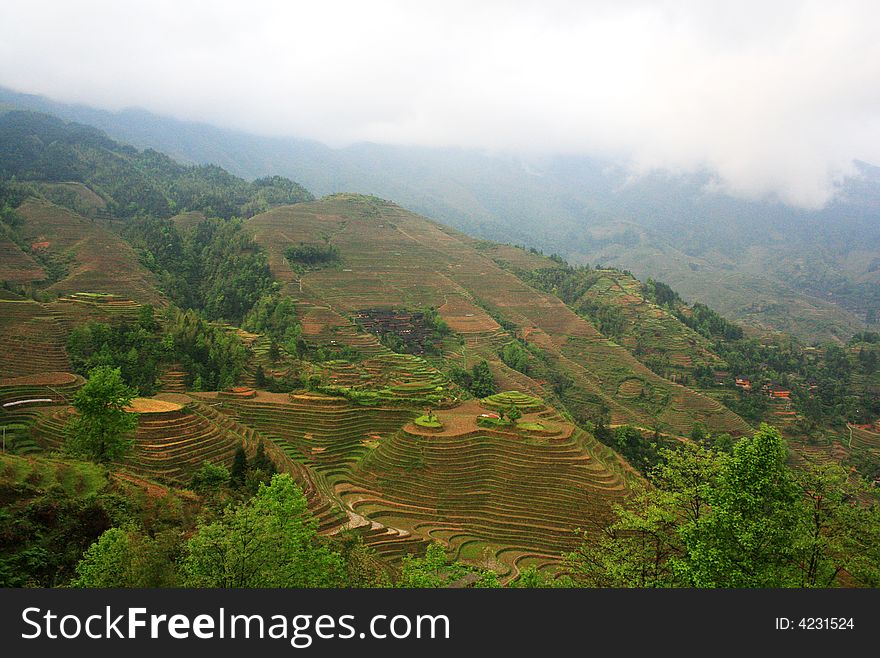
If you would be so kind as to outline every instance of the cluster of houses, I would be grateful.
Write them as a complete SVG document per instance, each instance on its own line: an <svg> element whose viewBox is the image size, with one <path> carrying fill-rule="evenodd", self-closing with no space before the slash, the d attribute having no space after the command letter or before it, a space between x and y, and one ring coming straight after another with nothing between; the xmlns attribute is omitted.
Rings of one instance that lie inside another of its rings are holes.
<svg viewBox="0 0 880 658"><path fill-rule="evenodd" d="M427 346L439 347L441 343L434 338L435 329L425 319L424 312L410 312L387 308L372 308L358 311L354 314L355 321L365 330L378 336L390 333L399 337L406 347L408 352L414 354L424 354Z"/></svg>
<svg viewBox="0 0 880 658"><path fill-rule="evenodd" d="M791 396L791 391L777 386L773 384L764 384L761 389L764 394L771 398L787 400L790 400Z"/></svg>
<svg viewBox="0 0 880 658"><path fill-rule="evenodd" d="M761 386L761 393L772 399L782 401L791 401L792 390L770 383L766 383ZM749 378L741 377L734 377L734 383L737 388L744 391L752 391L753 387L753 383ZM726 371L714 371L715 382L719 385L726 385L730 378L730 373Z"/></svg>

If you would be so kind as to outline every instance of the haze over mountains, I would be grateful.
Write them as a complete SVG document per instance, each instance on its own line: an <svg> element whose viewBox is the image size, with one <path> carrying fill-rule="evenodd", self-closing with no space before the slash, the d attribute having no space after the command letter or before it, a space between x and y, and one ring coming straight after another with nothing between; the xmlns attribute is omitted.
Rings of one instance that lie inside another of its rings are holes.
<svg viewBox="0 0 880 658"><path fill-rule="evenodd" d="M559 253L572 262L599 263L631 270L637 277L664 280L690 300L703 302L757 330L778 329L809 338L845 338L875 319L880 300L880 169L867 163L856 162L857 175L844 179L832 201L819 210L798 209L777 201L740 199L724 193L719 179L709 170L696 174L652 173L635 177L625 165L586 156L551 156L529 159L486 151L446 148L408 147L363 143L336 149L311 140L265 137L157 115L137 109L110 112L81 105L71 105L1 89L0 104L43 111L100 128L113 137L141 148L152 147L184 162L217 164L246 179L278 174L295 179L317 196L343 191L374 194L478 236Z"/></svg>

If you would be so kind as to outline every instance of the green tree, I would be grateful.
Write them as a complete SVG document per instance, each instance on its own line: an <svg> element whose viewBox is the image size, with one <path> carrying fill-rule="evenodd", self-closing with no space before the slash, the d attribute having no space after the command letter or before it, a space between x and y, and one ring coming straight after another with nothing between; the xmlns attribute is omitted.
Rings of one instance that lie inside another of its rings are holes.
<svg viewBox="0 0 880 658"><path fill-rule="evenodd" d="M512 342L507 344L501 349L500 354L501 359L505 364L514 369L525 374L529 374L529 351L518 342Z"/></svg>
<svg viewBox="0 0 880 658"><path fill-rule="evenodd" d="M177 539L174 533L165 533L156 538L150 537L133 528L108 528L85 552L76 567L76 576L70 583L73 588L123 588L172 587L178 584L177 574L171 556L177 545Z"/></svg>
<svg viewBox="0 0 880 658"><path fill-rule="evenodd" d="M489 396L496 392L496 388L494 379L487 361L483 360L473 366L472 371L472 379L470 389L471 393L476 397L481 398Z"/></svg>
<svg viewBox="0 0 880 658"><path fill-rule="evenodd" d="M648 474L652 484L633 496L626 506L616 507L616 521L597 532L585 533L585 543L565 557L572 584L624 587L824 587L841 584L845 573L849 581L873 587L880 581L880 513L877 506L858 502L871 494L851 481L850 475L837 465L793 470L786 465L786 447L778 430L763 424L754 436L734 443L732 454L716 452L700 444L685 444L676 449L661 450L662 461Z"/></svg>
<svg viewBox="0 0 880 658"><path fill-rule="evenodd" d="M244 480L245 487L247 491L254 492L258 491L260 486L271 482L272 477L277 473L277 469L274 463L266 453L264 443L261 441L258 446L254 456L247 464L247 468Z"/></svg>
<svg viewBox="0 0 880 658"><path fill-rule="evenodd" d="M397 583L397 587L410 588L438 588L450 586L469 574L475 574L476 577L472 585L476 587L500 587L497 574L490 570L479 570L457 561L451 562L444 546L437 541L428 546L424 556L408 555L404 557L402 570Z"/></svg>
<svg viewBox="0 0 880 658"><path fill-rule="evenodd" d="M149 304L145 304L138 309L138 326L145 331L150 333L154 333L158 331L160 327L155 317L154 307Z"/></svg>
<svg viewBox="0 0 880 658"><path fill-rule="evenodd" d="M230 472L224 466L205 461L192 477L191 482L191 487L197 491L205 491L216 490L223 485L230 481Z"/></svg>
<svg viewBox="0 0 880 658"><path fill-rule="evenodd" d="M248 469L248 460L245 452L243 446L238 446L234 454L232 467L229 472L230 483L234 486L242 486L244 482Z"/></svg>
<svg viewBox="0 0 880 658"><path fill-rule="evenodd" d="M450 579L454 579L463 576L466 571L459 569L451 569L446 551L442 544L436 542L429 545L424 556L408 555L404 557L402 570L398 583L398 587L413 588L436 588L443 587Z"/></svg>
<svg viewBox="0 0 880 658"><path fill-rule="evenodd" d="M793 563L801 493L792 472L786 465L787 448L778 430L763 423L754 437L741 440L734 447L732 457L723 460L715 486L708 490L708 502L712 511L683 528L681 534L687 546L687 560L677 560L676 566L692 585L699 587L778 587L794 585L789 566Z"/></svg>
<svg viewBox="0 0 880 658"><path fill-rule="evenodd" d="M795 472L795 478L803 493L803 505L798 544L800 585L806 587L828 587L838 583L844 572L851 582L867 587L880 587L880 508L877 504L869 505L860 504L859 500L876 495L863 482L853 479L847 471L837 464L811 464Z"/></svg>
<svg viewBox="0 0 880 658"><path fill-rule="evenodd" d="M271 476L277 473L277 469L273 461L267 454L265 450L265 444L261 441L258 446L251 464L252 469L261 471Z"/></svg>
<svg viewBox="0 0 880 658"><path fill-rule="evenodd" d="M706 427L703 423L698 421L694 425L690 434L690 439L697 443L702 443L708 440L710 436Z"/></svg>
<svg viewBox="0 0 880 658"><path fill-rule="evenodd" d="M118 368L100 367L90 370L88 382L74 395L73 405L78 414L68 423L66 449L72 454L85 457L100 462L105 462L123 458L130 450L134 442L128 435L138 426L138 415L125 410L135 396L136 391L125 384Z"/></svg>
<svg viewBox="0 0 880 658"><path fill-rule="evenodd" d="M341 556L322 543L317 536L317 520L309 513L305 496L288 474L274 475L269 485L262 485L250 501L226 508L221 518L212 523L203 523L188 542L182 568L186 585L192 587L283 587L288 588L340 586L344 584L345 568Z"/></svg>
<svg viewBox="0 0 880 658"><path fill-rule="evenodd" d="M705 447L695 444L684 444L677 450L661 450L663 460L648 474L652 485L639 488L627 504L615 507L615 521L608 526L585 533L585 542L575 551L564 556L570 581L574 584L596 587L630 587L649 588L686 586L685 580L675 562L687 559L687 546L682 535L682 529L698 522L709 512L708 500L724 461Z"/></svg>
<svg viewBox="0 0 880 658"><path fill-rule="evenodd" d="M380 588L389 586L388 566L376 553L374 549L365 545L361 537L349 531L344 531L336 536L335 544L339 549L345 564L346 573L345 578L346 587L359 588Z"/></svg>
<svg viewBox="0 0 880 658"><path fill-rule="evenodd" d="M268 384L268 380L262 365L257 364L255 371L254 377L255 383L257 388L265 388Z"/></svg>
<svg viewBox="0 0 880 658"><path fill-rule="evenodd" d="M527 589L536 588L544 588L552 586L552 581L550 581L538 571L535 567L530 566L522 569L519 575L510 587Z"/></svg>

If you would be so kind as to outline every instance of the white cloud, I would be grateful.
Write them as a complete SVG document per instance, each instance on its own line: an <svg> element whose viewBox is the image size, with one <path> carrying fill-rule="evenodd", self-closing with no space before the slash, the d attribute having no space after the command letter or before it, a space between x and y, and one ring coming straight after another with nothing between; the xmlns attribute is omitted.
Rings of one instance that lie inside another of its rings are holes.
<svg viewBox="0 0 880 658"><path fill-rule="evenodd" d="M714 168L728 192L753 197L774 196L793 204L816 208L829 199L836 179L850 171L853 158L880 163L880 6L872 2L499 2L268 2L51 2L31 1L1 5L0 83L23 91L115 109L130 106L260 133L306 136L337 145L363 140L401 144L452 145L532 154L587 153L625 157L637 170Z"/></svg>

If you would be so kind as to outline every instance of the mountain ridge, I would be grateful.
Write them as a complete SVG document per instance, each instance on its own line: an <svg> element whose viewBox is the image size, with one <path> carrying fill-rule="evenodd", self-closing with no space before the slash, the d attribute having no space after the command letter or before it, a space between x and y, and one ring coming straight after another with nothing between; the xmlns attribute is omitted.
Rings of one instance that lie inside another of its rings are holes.
<svg viewBox="0 0 880 658"><path fill-rule="evenodd" d="M807 339L845 339L863 327L880 306L880 271L873 268L880 252L880 231L877 219L880 195L876 166L856 164L861 179L847 179L843 193L821 211L801 211L772 202L745 201L705 191L712 176L676 177L655 173L632 179L626 169L590 158L560 157L527 163L517 158L462 150L358 144L337 150L310 140L250 136L241 132L160 117L138 109L113 113L0 90L0 101L44 109L103 128L117 138L142 147L155 147L189 163L214 162L248 178L282 172L321 196L344 190L393 198L406 207L481 237L531 246L561 254L573 263L609 264L645 277L667 280L691 301L707 302L759 332L785 329ZM792 310L774 302L775 296L784 296ZM755 253L753 246L767 245L771 253ZM845 236L859 234L858 246Z"/></svg>

